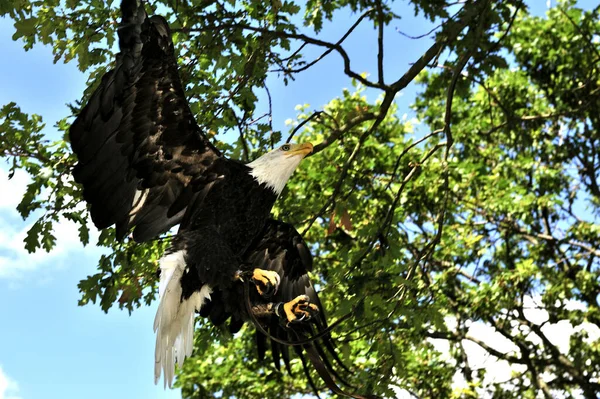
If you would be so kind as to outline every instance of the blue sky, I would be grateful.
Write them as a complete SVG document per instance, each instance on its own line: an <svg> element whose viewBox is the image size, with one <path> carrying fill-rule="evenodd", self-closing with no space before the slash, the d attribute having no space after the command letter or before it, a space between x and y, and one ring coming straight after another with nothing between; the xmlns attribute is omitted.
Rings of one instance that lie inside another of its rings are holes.
<svg viewBox="0 0 600 399"><path fill-rule="evenodd" d="M11 181L7 179L6 166L3 162L0 167L0 309L0 399L139 398L180 398L179 390L166 390L153 384L153 362L154 340L152 325L156 304L139 309L132 314L114 309L105 315L96 304L78 308L78 281L95 272L95 267L101 251L91 246L84 248L78 242L72 226L64 222L57 227L58 247L52 253L28 255L22 248L22 239L32 220L22 221L14 208L19 201L27 182L26 176L18 173ZM13 28L10 20L0 18L0 44L3 59L0 63L0 106L12 101L16 102L24 112L41 114L47 125L46 133L52 134L54 123L69 113L65 104L79 99L85 87L85 76L79 72L74 64L52 64L53 57L49 48L38 46L28 52L23 51L21 43L12 41ZM273 100L274 126L285 132L284 120L296 116L295 105L307 103L316 110L341 93L341 89L350 86L349 80L341 74L342 62L338 55L333 54L301 75L298 80L286 86L274 79L269 80ZM409 34L419 35L428 31L432 25L413 15L413 10L399 7L399 13L407 16L399 23L395 23L387 30L386 80L390 81L401 76L432 42L428 39L414 41L407 39L395 32L396 27ZM359 72L375 73L376 48L373 29L366 24L352 34L345 45L353 61L353 69ZM352 23L349 15L341 15L320 36L336 41ZM397 100L400 114L406 113L417 89L412 84ZM547 2L543 0L530 0L536 13L543 13ZM588 9L596 2L590 0L581 2ZM321 49L309 50L309 54L319 56Z"/></svg>

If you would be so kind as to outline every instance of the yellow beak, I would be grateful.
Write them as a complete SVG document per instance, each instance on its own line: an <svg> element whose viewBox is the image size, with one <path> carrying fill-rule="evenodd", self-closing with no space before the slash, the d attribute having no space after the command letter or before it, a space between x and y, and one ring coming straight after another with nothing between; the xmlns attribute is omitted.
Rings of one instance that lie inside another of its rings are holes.
<svg viewBox="0 0 600 399"><path fill-rule="evenodd" d="M303 143L301 144L292 144L290 149L287 155L289 156L302 155L302 157L304 157L313 151L313 145L310 143Z"/></svg>

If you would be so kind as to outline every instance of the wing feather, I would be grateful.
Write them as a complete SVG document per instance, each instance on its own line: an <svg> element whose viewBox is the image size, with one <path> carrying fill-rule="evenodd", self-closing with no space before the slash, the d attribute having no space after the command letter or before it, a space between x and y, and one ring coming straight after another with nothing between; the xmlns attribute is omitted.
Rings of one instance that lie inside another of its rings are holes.
<svg viewBox="0 0 600 399"><path fill-rule="evenodd" d="M91 206L92 219L99 229L115 224L120 239L134 227L134 238L140 242L150 239L180 222L186 208L195 194L210 181L210 175L205 172L222 156L200 130L190 110L179 75L169 28L165 19L159 16L148 17L140 0L124 0L121 5L123 18L119 30L120 52L117 56L115 67L103 76L99 85L70 128L71 145L79 160L73 172L76 181L82 184L84 198ZM137 191L148 190L142 203L135 203Z"/></svg>
<svg viewBox="0 0 600 399"><path fill-rule="evenodd" d="M313 265L311 251L300 235L292 225L271 219L266 226L260 241L253 246L247 260L255 267L275 271L279 274L281 279L278 291L270 300L274 302L287 302L301 295L307 295L312 303L316 304L320 310L319 314L306 325L299 324L290 329L281 326L276 320L272 320L267 326L268 333L283 340L297 341L314 335L314 331L321 332L327 327L325 312L316 292L310 281L308 274ZM346 370L336 353L331 336L327 335L313 344L325 368L340 381L345 382L335 370L328 357L330 356ZM291 373L289 353L289 348L271 340L271 351L275 366L280 369L280 359L283 358L286 367ZM302 348L294 347L305 366L305 360ZM257 335L265 337L258 330Z"/></svg>

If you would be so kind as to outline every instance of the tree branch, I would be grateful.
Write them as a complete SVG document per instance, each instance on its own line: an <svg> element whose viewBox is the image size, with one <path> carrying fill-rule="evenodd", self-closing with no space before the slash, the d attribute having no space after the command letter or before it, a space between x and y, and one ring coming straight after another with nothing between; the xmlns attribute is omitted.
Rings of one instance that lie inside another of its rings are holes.
<svg viewBox="0 0 600 399"><path fill-rule="evenodd" d="M269 71L272 72L284 72L289 74L296 73L304 71L308 69L326 57L330 53L335 50L335 47L330 47L313 61L299 68L295 69L280 69ZM346 32L333 46L340 46L345 40L354 30L362 21L367 15L374 11L374 9L369 9L360 16L357 20ZM308 42L304 42L300 47L290 58L297 54ZM381 81L380 84L384 84Z"/></svg>
<svg viewBox="0 0 600 399"><path fill-rule="evenodd" d="M386 116L389 109L392 105L395 94L387 91L380 107L380 111L377 115L375 120L371 127L361 135L353 151L342 168L340 175L334 189L333 193L322 207L319 212L310 219L305 229L303 230L302 235L305 235L315 221L319 217L332 205L334 206L336 199L340 192L341 188L351 166L357 157L364 142L380 125ZM314 150L313 154L318 151Z"/></svg>
<svg viewBox="0 0 600 399"><path fill-rule="evenodd" d="M466 7L461 11L462 16L458 17L458 21L449 20L439 34L440 38L414 63L404 75L390 86L391 91L399 91L406 87L433 59L436 55L440 53L447 44L455 40L462 31L478 14L481 11L479 6L475 5L471 7Z"/></svg>
<svg viewBox="0 0 600 399"><path fill-rule="evenodd" d="M378 0L376 4L377 9L378 25L378 52L377 56L378 60L377 64L378 68L378 83L381 85L385 85L384 80L384 70L383 66L384 54L384 47L383 43L384 35L384 18L383 9L382 5L381 0Z"/></svg>
<svg viewBox="0 0 600 399"><path fill-rule="evenodd" d="M336 141L343 135L349 131L367 121L377 119L381 111L377 114L370 112L362 113L358 115L353 118L340 128L333 131L330 136L326 138L320 143L315 146L313 152L311 156L323 150L332 144Z"/></svg>
<svg viewBox="0 0 600 399"><path fill-rule="evenodd" d="M351 69L350 57L343 47L339 44L325 41L302 34L282 31L276 31L261 27L257 27L241 23L228 23L206 28L188 28L174 29L171 31L192 32L202 32L211 30L215 30L219 31L231 29L241 29L271 35L275 37L291 39L297 40L314 45L327 48L331 51L336 51L342 57L344 64L344 73L350 77L355 79L368 87L386 89L386 87L377 83L370 81Z"/></svg>

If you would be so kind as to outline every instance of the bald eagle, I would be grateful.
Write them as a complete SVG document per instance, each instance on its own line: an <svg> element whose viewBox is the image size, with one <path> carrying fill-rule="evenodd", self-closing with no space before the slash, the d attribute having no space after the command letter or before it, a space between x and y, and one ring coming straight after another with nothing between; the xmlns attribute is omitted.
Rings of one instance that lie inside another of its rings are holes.
<svg viewBox="0 0 600 399"><path fill-rule="evenodd" d="M156 335L155 360L155 383L164 374L165 386L173 383L175 366L191 355L196 311L218 326L228 320L231 332L237 332L246 320L260 321L257 343L259 356L265 355L267 335L272 339L271 352L277 368L281 358L289 370L289 350L282 342L306 340L314 330L323 331L328 324L307 274L312 266L311 254L299 233L290 225L270 218L271 208L302 159L314 149L310 143L286 144L246 164L225 157L205 136L191 113L179 75L168 23L162 16L148 17L140 0L124 0L121 5L122 21L118 31L120 50L116 57L115 67L103 76L99 85L70 128L70 142L78 160L73 172L75 180L83 186L83 197L87 201L94 224L100 229L115 226L117 239L123 239L128 235L137 242L149 241L179 224L178 231L160 262L159 303L154 324ZM343 393L334 380L343 381L336 373L329 358L339 361L328 334L317 342L295 347L309 378L308 363L312 364L329 387L339 393ZM252 291L244 293L248 280L254 283Z"/></svg>

